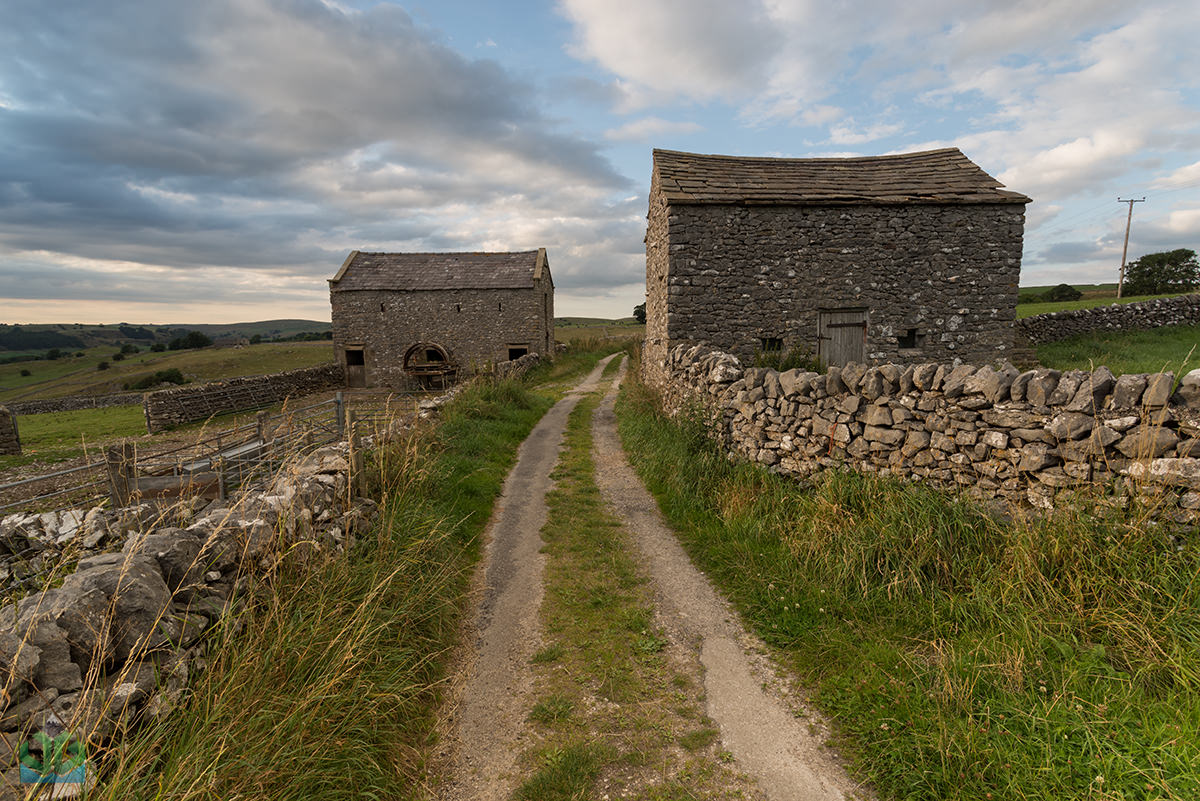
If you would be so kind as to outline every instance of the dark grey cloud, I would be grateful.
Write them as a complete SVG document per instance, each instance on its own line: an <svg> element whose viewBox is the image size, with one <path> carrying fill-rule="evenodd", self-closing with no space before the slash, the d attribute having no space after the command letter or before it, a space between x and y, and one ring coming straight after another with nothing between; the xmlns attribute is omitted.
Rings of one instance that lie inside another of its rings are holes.
<svg viewBox="0 0 1200 801"><path fill-rule="evenodd" d="M351 246L475 248L496 240L499 210L518 208L533 218L568 218L594 221L583 241L608 242L607 226L624 212L606 198L631 187L592 141L559 131L540 109L536 90L491 61L466 59L394 5L347 13L315 0L206 0L202 3L68 0L52 3L10 1L0 31L0 265L6 287L20 286L21 297L62 298L117 287L138 298L169 300L174 292L220 294L195 278L196 268L253 268L318 278L331 274ZM99 273L81 260L131 262L180 268L146 282ZM568 280L608 282L603 275L563 271ZM48 276L43 267L57 257L75 265Z"/></svg>

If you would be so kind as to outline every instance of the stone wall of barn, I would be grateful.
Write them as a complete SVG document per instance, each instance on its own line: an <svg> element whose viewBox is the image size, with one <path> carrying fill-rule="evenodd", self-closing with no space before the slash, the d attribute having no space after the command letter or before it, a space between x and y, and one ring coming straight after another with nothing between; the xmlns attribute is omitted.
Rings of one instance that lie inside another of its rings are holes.
<svg viewBox="0 0 1200 801"><path fill-rule="evenodd" d="M647 364L656 363L676 344L705 342L749 362L766 338L781 340L784 352L798 347L816 355L819 311L838 308L864 309L868 316L865 359L872 363L964 360L984 364L1011 354L1025 212L1022 204L798 206L758 205L666 205L652 186L647 237Z"/></svg>
<svg viewBox="0 0 1200 801"><path fill-rule="evenodd" d="M1200 369L1189 372L1178 384L1171 373L1114 376L1108 369L1063 372L1042 368L1021 373L1013 369L930 363L830 368L827 374L743 367L735 356L701 346L676 346L662 365L664 404L672 413L693 406L706 410L713 435L735 454L788 475L804 476L835 466L918 479L937 486L968 490L976 495L1051 508L1059 492L1079 487L1103 485L1156 498L1162 518L1192 525L1200 521Z"/></svg>
<svg viewBox="0 0 1200 801"><path fill-rule="evenodd" d="M487 371L500 362L509 361L509 348L525 347L529 352L552 357L554 345L553 309L553 289L547 280L533 289L475 289L427 291L348 291L331 293L334 340L338 362L344 364L346 347L363 348L368 386L388 386L398 389L409 388L410 380L403 370L405 352L417 343L435 343L445 348L463 375Z"/></svg>

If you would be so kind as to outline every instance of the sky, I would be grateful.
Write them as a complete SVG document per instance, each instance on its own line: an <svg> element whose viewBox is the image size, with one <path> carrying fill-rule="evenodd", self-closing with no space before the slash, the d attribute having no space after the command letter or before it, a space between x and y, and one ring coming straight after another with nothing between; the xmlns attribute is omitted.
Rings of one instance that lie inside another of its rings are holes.
<svg viewBox="0 0 1200 801"><path fill-rule="evenodd" d="M557 0L378 2L374 0L0 0L0 322L213 323L282 318L330 319L327 283L350 251L548 250L559 316L627 317L643 298L645 218L653 148L739 155L798 157L877 155L954 146L1011 189L1029 195L1021 285L1116 281L1129 206L1117 198L1146 198L1134 206L1128 256L1200 244L1200 2L1187 1L992 0Z"/></svg>

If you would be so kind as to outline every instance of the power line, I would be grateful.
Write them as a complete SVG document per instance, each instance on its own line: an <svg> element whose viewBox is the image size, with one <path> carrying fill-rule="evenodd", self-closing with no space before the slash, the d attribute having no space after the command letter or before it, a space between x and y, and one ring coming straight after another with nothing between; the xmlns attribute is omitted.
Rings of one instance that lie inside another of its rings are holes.
<svg viewBox="0 0 1200 801"><path fill-rule="evenodd" d="M1117 198L1118 202L1130 204L1129 206L1122 258L1119 275L1119 280L1117 294L1118 299L1122 298L1122 293L1126 267L1126 261L1133 206L1137 202L1145 202L1146 198L1144 197L1140 199L1125 199Z"/></svg>

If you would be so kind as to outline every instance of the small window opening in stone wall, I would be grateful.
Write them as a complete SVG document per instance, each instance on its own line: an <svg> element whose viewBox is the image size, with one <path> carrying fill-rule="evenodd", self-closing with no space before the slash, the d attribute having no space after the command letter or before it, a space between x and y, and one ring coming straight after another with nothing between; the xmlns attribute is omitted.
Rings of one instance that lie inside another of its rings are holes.
<svg viewBox="0 0 1200 801"><path fill-rule="evenodd" d="M365 362L364 351L361 349L345 349L345 362L346 366L364 366Z"/></svg>
<svg viewBox="0 0 1200 801"><path fill-rule="evenodd" d="M781 338L767 337L762 337L760 340L760 348L762 352L779 352L783 350L783 342Z"/></svg>
<svg viewBox="0 0 1200 801"><path fill-rule="evenodd" d="M380 304L380 312L383 313L385 312L385 305L382 301Z"/></svg>
<svg viewBox="0 0 1200 801"><path fill-rule="evenodd" d="M901 349L908 349L924 347L926 334L918 332L918 329L910 328L898 337L898 344Z"/></svg>
<svg viewBox="0 0 1200 801"><path fill-rule="evenodd" d="M510 345L508 348L508 359L511 361L528 354L529 351L527 346L522 345L520 346Z"/></svg>
<svg viewBox="0 0 1200 801"><path fill-rule="evenodd" d="M461 313L461 304L456 304L456 312Z"/></svg>
<svg viewBox="0 0 1200 801"><path fill-rule="evenodd" d="M498 311L502 311L502 302L498 302Z"/></svg>

